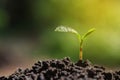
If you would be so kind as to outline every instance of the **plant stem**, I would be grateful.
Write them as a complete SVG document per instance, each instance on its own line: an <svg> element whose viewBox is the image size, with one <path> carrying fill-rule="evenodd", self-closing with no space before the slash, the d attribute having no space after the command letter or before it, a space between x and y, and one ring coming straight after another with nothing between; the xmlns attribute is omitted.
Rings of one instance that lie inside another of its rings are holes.
<svg viewBox="0 0 120 80"><path fill-rule="evenodd" d="M83 60L83 47L82 49L83 45L83 39L81 39L80 46L80 52L79 56L80 60Z"/></svg>
<svg viewBox="0 0 120 80"><path fill-rule="evenodd" d="M79 56L81 61L83 60L83 53L82 48L80 48L80 52Z"/></svg>

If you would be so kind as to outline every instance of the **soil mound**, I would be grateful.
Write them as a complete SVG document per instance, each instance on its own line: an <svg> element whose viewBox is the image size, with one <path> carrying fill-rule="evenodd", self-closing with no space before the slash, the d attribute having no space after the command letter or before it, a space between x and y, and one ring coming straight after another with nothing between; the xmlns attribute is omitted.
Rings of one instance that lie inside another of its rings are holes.
<svg viewBox="0 0 120 80"><path fill-rule="evenodd" d="M7 77L4 76L0 77L0 80L120 80L120 71L107 71L104 67L92 65L89 60L83 61L78 61L77 63L73 63L70 59L71 58L66 57L66 58L59 60L55 59L53 60L43 61L39 61L33 65L31 69L24 69L26 70L19 69L9 76Z"/></svg>

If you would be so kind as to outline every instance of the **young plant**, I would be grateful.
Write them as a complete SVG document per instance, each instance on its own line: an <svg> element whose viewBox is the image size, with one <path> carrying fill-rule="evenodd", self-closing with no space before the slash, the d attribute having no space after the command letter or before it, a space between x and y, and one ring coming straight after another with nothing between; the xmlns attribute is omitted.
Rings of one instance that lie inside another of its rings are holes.
<svg viewBox="0 0 120 80"><path fill-rule="evenodd" d="M69 32L74 34L77 35L78 41L79 39L80 47L80 51L79 56L80 60L83 60L83 43L87 36L91 34L91 33L95 31L95 28L93 28L87 31L84 35L80 35L77 31L69 27L60 26L56 28L55 31L60 32Z"/></svg>

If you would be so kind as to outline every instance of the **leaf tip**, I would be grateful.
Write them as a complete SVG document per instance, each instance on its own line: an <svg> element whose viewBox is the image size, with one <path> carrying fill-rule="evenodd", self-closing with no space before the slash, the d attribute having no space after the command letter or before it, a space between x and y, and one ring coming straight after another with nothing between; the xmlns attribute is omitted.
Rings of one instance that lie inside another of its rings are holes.
<svg viewBox="0 0 120 80"><path fill-rule="evenodd" d="M91 28L90 31L92 31L92 32L97 30L95 29L97 28Z"/></svg>

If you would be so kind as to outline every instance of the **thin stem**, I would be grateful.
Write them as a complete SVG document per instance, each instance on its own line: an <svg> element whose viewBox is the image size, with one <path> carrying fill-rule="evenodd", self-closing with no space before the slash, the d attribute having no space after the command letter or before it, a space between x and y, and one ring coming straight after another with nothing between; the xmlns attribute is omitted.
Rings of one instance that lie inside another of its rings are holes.
<svg viewBox="0 0 120 80"><path fill-rule="evenodd" d="M81 61L83 60L83 53L82 48L80 48L80 52L79 56Z"/></svg>
<svg viewBox="0 0 120 80"><path fill-rule="evenodd" d="M83 49L82 51L83 43L83 39L81 39L80 46L80 52L79 56L80 60L83 60Z"/></svg>

